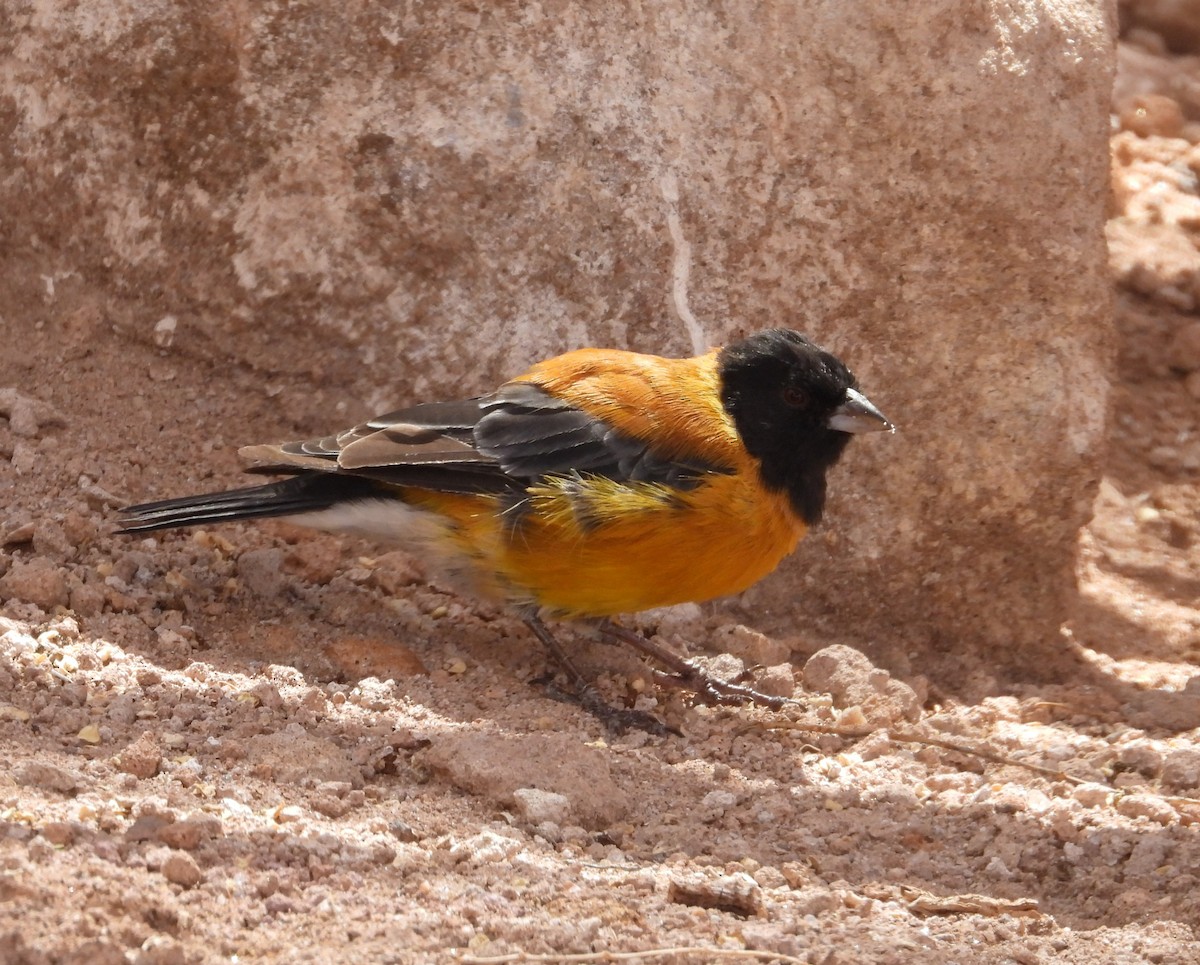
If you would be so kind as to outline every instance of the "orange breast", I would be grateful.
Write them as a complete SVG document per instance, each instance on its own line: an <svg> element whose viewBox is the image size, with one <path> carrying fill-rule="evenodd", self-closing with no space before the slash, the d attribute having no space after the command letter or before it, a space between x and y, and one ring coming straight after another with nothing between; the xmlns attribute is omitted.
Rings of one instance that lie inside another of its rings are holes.
<svg viewBox="0 0 1200 965"><path fill-rule="evenodd" d="M500 516L496 498L407 491L405 499L454 519L457 526L451 538L478 575L479 592L516 603L533 603L564 616L607 616L739 593L772 571L795 547L805 528L790 510L785 497L764 492L753 475L715 475L693 490L674 493L659 486L619 484L606 480L552 480L533 492L531 504L516 525Z"/></svg>

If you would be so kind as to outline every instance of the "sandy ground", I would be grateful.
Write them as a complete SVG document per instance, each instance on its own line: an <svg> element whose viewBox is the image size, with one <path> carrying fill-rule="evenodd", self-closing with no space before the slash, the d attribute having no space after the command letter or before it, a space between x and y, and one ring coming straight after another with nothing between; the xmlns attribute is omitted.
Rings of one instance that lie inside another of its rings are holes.
<svg viewBox="0 0 1200 965"><path fill-rule="evenodd" d="M697 707L657 684L638 659L581 637L578 653L609 699L662 715L682 736L615 735L542 683L548 665L517 620L424 583L418 561L275 523L134 540L110 535L116 505L236 483L235 444L330 429L325 401L274 407L254 373L216 374L168 346L43 332L0 363L0 963L89 963L567 961L694 962L1192 962L1200 909L1200 610L1200 332L1192 299L1163 254L1162 211L1198 206L1199 137L1151 128L1115 136L1113 258L1122 346L1111 446L1094 522L1080 537L1080 611L1055 644L1074 656L1079 672L1053 682L1005 677L968 649L956 656L977 700L959 700L920 676L895 677L856 652L805 638L771 639L697 608L645 616L641 624L680 646L704 644L721 674L756 665L761 686L803 697L794 713ZM179 411L183 399L190 419L163 428L160 413Z"/></svg>

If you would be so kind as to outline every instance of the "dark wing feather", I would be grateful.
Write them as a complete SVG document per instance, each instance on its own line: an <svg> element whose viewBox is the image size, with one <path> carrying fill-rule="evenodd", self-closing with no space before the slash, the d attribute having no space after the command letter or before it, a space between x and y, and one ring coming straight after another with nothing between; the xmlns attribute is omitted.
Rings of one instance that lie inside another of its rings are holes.
<svg viewBox="0 0 1200 965"><path fill-rule="evenodd" d="M474 437L478 450L495 458L508 475L530 480L549 474L594 474L622 481L654 482L683 487L704 474L729 470L700 460L665 459L655 454L650 444L617 431L611 425L528 383L508 383L496 393L479 401L483 414L475 428Z"/></svg>
<svg viewBox="0 0 1200 965"><path fill-rule="evenodd" d="M459 402L425 404L391 412L329 437L279 445L247 447L240 452L255 472L295 474L313 470L346 473L382 482L456 493L493 493L520 490L544 475L599 475L618 480L653 482L686 487L705 474L729 470L697 460L664 459L656 454L648 443L618 432L608 424L532 384L508 383L491 396Z"/></svg>

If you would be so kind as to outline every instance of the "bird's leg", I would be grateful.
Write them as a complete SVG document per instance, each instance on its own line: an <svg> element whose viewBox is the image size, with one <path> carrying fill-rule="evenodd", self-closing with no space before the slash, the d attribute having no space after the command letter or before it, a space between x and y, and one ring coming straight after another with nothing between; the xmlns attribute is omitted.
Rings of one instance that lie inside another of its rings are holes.
<svg viewBox="0 0 1200 965"><path fill-rule="evenodd" d="M623 627L606 618L596 624L603 635L631 646L654 659L666 667L675 675L673 679L681 685L694 690L705 703L730 704L752 703L780 710L789 702L788 698L764 694L746 686L721 680L709 674L691 661L635 631Z"/></svg>
<svg viewBox="0 0 1200 965"><path fill-rule="evenodd" d="M524 610L521 616L548 653L565 671L575 691L574 695L582 707L616 733L635 728L659 735L675 732L653 717L640 711L617 709L606 703L573 663L550 630L534 610Z"/></svg>

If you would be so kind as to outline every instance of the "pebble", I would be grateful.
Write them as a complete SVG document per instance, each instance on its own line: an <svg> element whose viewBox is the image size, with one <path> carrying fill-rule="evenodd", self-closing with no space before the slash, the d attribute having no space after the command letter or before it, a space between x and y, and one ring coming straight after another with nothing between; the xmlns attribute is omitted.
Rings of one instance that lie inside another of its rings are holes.
<svg viewBox="0 0 1200 965"><path fill-rule="evenodd" d="M203 842L223 835L223 828L221 822L215 815L198 814L158 827L154 833L155 839L172 848L187 851L196 850Z"/></svg>
<svg viewBox="0 0 1200 965"><path fill-rule="evenodd" d="M1172 368L1185 373L1191 373L1200 370L1200 322L1192 322L1183 326L1176 331L1167 350L1167 357L1168 365Z"/></svg>
<svg viewBox="0 0 1200 965"><path fill-rule="evenodd" d="M1161 772L1161 783L1170 790L1185 791L1200 787L1200 750L1189 748L1172 750L1166 754Z"/></svg>
<svg viewBox="0 0 1200 965"><path fill-rule="evenodd" d="M1114 793L1113 788L1097 783L1085 783L1074 787L1071 793L1071 798L1084 807L1100 807L1105 805Z"/></svg>
<svg viewBox="0 0 1200 965"><path fill-rule="evenodd" d="M187 888L194 887L202 878L202 873L194 858L186 852L178 851L173 851L162 863L160 870L164 877L169 881Z"/></svg>
<svg viewBox="0 0 1200 965"><path fill-rule="evenodd" d="M726 812L737 804L737 796L732 792L718 789L709 792L700 800L699 818L707 823L721 818Z"/></svg>
<svg viewBox="0 0 1200 965"><path fill-rule="evenodd" d="M257 596L270 597L279 595L283 590L286 580L283 570L285 556L283 550L274 547L246 551L238 557L236 568L239 581Z"/></svg>
<svg viewBox="0 0 1200 965"><path fill-rule="evenodd" d="M621 820L630 808L629 796L616 783L611 775L609 755L565 734L542 733L523 735L465 733L441 735L415 759L463 791L490 799L503 808L510 806L518 789L533 787L563 795L570 801L573 821L590 830L604 829Z"/></svg>
<svg viewBox="0 0 1200 965"><path fill-rule="evenodd" d="M161 749L153 733L146 731L114 758L114 762L119 770L141 779L147 779L156 775L161 767L163 757Z"/></svg>
<svg viewBox="0 0 1200 965"><path fill-rule="evenodd" d="M0 598L12 598L32 603L47 612L58 606L66 606L69 601L69 589L65 574L50 559L38 557L26 562L16 561L5 575L0 578Z"/></svg>
<svg viewBox="0 0 1200 965"><path fill-rule="evenodd" d="M1143 817L1162 825L1168 825L1174 823L1178 818L1178 813L1172 805L1162 798L1155 795L1134 793L1126 795L1120 798L1116 805L1117 812L1124 816L1132 818Z"/></svg>
<svg viewBox="0 0 1200 965"><path fill-rule="evenodd" d="M731 625L719 628L712 636L713 648L732 654L752 666L774 666L787 663L791 656L791 648L785 644L743 625Z"/></svg>
<svg viewBox="0 0 1200 965"><path fill-rule="evenodd" d="M521 843L517 840L486 830L456 843L450 848L450 857L457 863L466 863L472 867L510 861L521 849Z"/></svg>
<svg viewBox="0 0 1200 965"><path fill-rule="evenodd" d="M13 775L17 784L51 790L68 795L77 788L79 783L75 775L61 768L41 762L29 762L17 768Z"/></svg>
<svg viewBox="0 0 1200 965"><path fill-rule="evenodd" d="M921 702L914 690L885 671L875 667L863 653L843 645L833 645L818 651L804 664L803 679L807 689L831 694L837 708L860 707L865 718L872 726L887 726L903 720L915 720L920 716Z"/></svg>
<svg viewBox="0 0 1200 965"><path fill-rule="evenodd" d="M549 823L561 826L566 823L571 811L571 800L566 795L534 788L519 788L512 793L514 804L521 817L528 823L536 825Z"/></svg>
<svg viewBox="0 0 1200 965"><path fill-rule="evenodd" d="M1143 138L1157 136L1174 138L1178 137L1183 128L1184 118L1180 105L1170 97L1155 94L1131 98L1119 111L1119 120L1121 128Z"/></svg>
<svg viewBox="0 0 1200 965"><path fill-rule="evenodd" d="M755 676L755 689L770 696L777 696L791 698L795 694L796 686L796 680L794 668L790 663L783 663L768 667Z"/></svg>
<svg viewBox="0 0 1200 965"><path fill-rule="evenodd" d="M57 821L47 823L40 828L41 834L49 843L58 846L65 846L71 843L76 835L76 828L72 823Z"/></svg>

